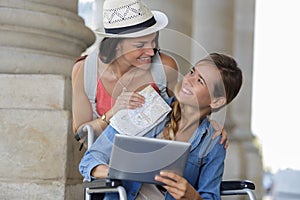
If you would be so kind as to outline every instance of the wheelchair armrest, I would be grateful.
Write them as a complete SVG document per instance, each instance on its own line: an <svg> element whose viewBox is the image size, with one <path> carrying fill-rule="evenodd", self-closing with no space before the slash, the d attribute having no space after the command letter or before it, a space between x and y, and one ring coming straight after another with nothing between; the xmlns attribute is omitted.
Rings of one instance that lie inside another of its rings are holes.
<svg viewBox="0 0 300 200"><path fill-rule="evenodd" d="M122 185L121 181L120 180L116 180L108 179L102 178L104 179L97 179L90 181L84 181L83 183L83 187L86 188L94 189L111 188L115 188Z"/></svg>
<svg viewBox="0 0 300 200"><path fill-rule="evenodd" d="M85 181L84 180L83 185L85 192L85 198L87 199L91 199L91 197L90 195L109 192L110 193L112 192L120 194L119 195L119 199L122 200L127 200L127 196L125 188L121 185L121 181L120 180L102 179L96 179L92 181Z"/></svg>
<svg viewBox="0 0 300 200"><path fill-rule="evenodd" d="M230 190L239 190L247 188L248 189L255 190L255 185L252 181L246 180L242 180L238 181L222 181L221 186L221 191Z"/></svg>

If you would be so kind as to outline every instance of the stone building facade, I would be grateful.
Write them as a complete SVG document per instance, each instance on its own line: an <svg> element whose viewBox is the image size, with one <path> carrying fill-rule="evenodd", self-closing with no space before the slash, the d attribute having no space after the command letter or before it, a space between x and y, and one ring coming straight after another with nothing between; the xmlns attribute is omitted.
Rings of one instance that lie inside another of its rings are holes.
<svg viewBox="0 0 300 200"><path fill-rule="evenodd" d="M0 128L1 132L0 149L1 162L0 169L0 199L66 199L70 200L83 199L83 194L81 186L82 178L78 172L78 163L83 153L78 151L79 146L73 138L71 126L72 121L71 108L71 72L75 59L95 42L95 36L91 30L84 25L83 19L78 16L77 0L67 0L63 1L53 0L44 1L40 0L0 0ZM169 16L169 24L167 29L161 33L160 42L161 47L177 59L182 73L185 73L189 66L205 52L220 51L233 55L239 63L244 73L244 81L242 91L232 105L227 109L225 126L230 138L230 146L228 150L224 179L250 179L256 183L258 200L262 194L262 166L261 157L250 128L251 120L251 102L253 51L255 0L184 0L166 0L162 1L144 0L149 7L163 11ZM104 0L95 0L95 24L101 24L101 6Z"/></svg>

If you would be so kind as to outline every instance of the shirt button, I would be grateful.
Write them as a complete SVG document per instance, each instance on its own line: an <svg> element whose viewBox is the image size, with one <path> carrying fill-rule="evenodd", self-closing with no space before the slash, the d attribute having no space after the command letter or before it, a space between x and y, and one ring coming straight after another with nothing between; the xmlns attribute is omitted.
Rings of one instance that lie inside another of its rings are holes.
<svg viewBox="0 0 300 200"><path fill-rule="evenodd" d="M137 193L136 192L132 192L131 194L132 196L136 196Z"/></svg>

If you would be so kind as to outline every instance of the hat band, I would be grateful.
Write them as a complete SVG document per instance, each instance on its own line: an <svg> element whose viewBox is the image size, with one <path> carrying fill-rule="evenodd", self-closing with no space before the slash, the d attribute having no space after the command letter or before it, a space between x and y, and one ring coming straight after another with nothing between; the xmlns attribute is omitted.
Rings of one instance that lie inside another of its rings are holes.
<svg viewBox="0 0 300 200"><path fill-rule="evenodd" d="M156 19L155 21L154 15L153 17L146 21L139 24L134 25L120 28L105 28L105 32L111 34L126 34L135 32L143 30L156 24Z"/></svg>

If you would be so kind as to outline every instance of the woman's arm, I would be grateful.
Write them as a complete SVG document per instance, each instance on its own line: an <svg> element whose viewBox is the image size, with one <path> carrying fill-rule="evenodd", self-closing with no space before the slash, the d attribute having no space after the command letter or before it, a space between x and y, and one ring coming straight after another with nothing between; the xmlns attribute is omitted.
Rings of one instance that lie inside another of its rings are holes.
<svg viewBox="0 0 300 200"><path fill-rule="evenodd" d="M107 178L108 174L108 167L109 166L105 165L102 164L97 166L92 170L91 175L96 178Z"/></svg>
<svg viewBox="0 0 300 200"><path fill-rule="evenodd" d="M210 120L210 122L215 130L216 130L216 132L213 136L212 138L213 140L217 138L218 138L219 135L221 135L220 145L221 143L222 145L225 141L225 146L224 144L225 149L227 149L229 145L229 140L227 136L227 133L223 126L222 126L217 122L214 120Z"/></svg>
<svg viewBox="0 0 300 200"><path fill-rule="evenodd" d="M110 126L108 126L87 151L84 155L80 162L79 166L79 170L81 174L85 179L91 181L92 177L99 178L104 178L107 176L108 168L109 161L115 134L117 134L116 130L114 129Z"/></svg>
<svg viewBox="0 0 300 200"><path fill-rule="evenodd" d="M75 63L75 64L72 71L72 89L73 95L72 100L73 128L75 134L77 130L83 126L87 124L91 125L97 137L106 127L108 125L103 120L99 119L93 120L93 113L91 105L85 92L84 85L84 60L82 60ZM112 116L108 116L112 114L108 113L107 112L107 118Z"/></svg>

